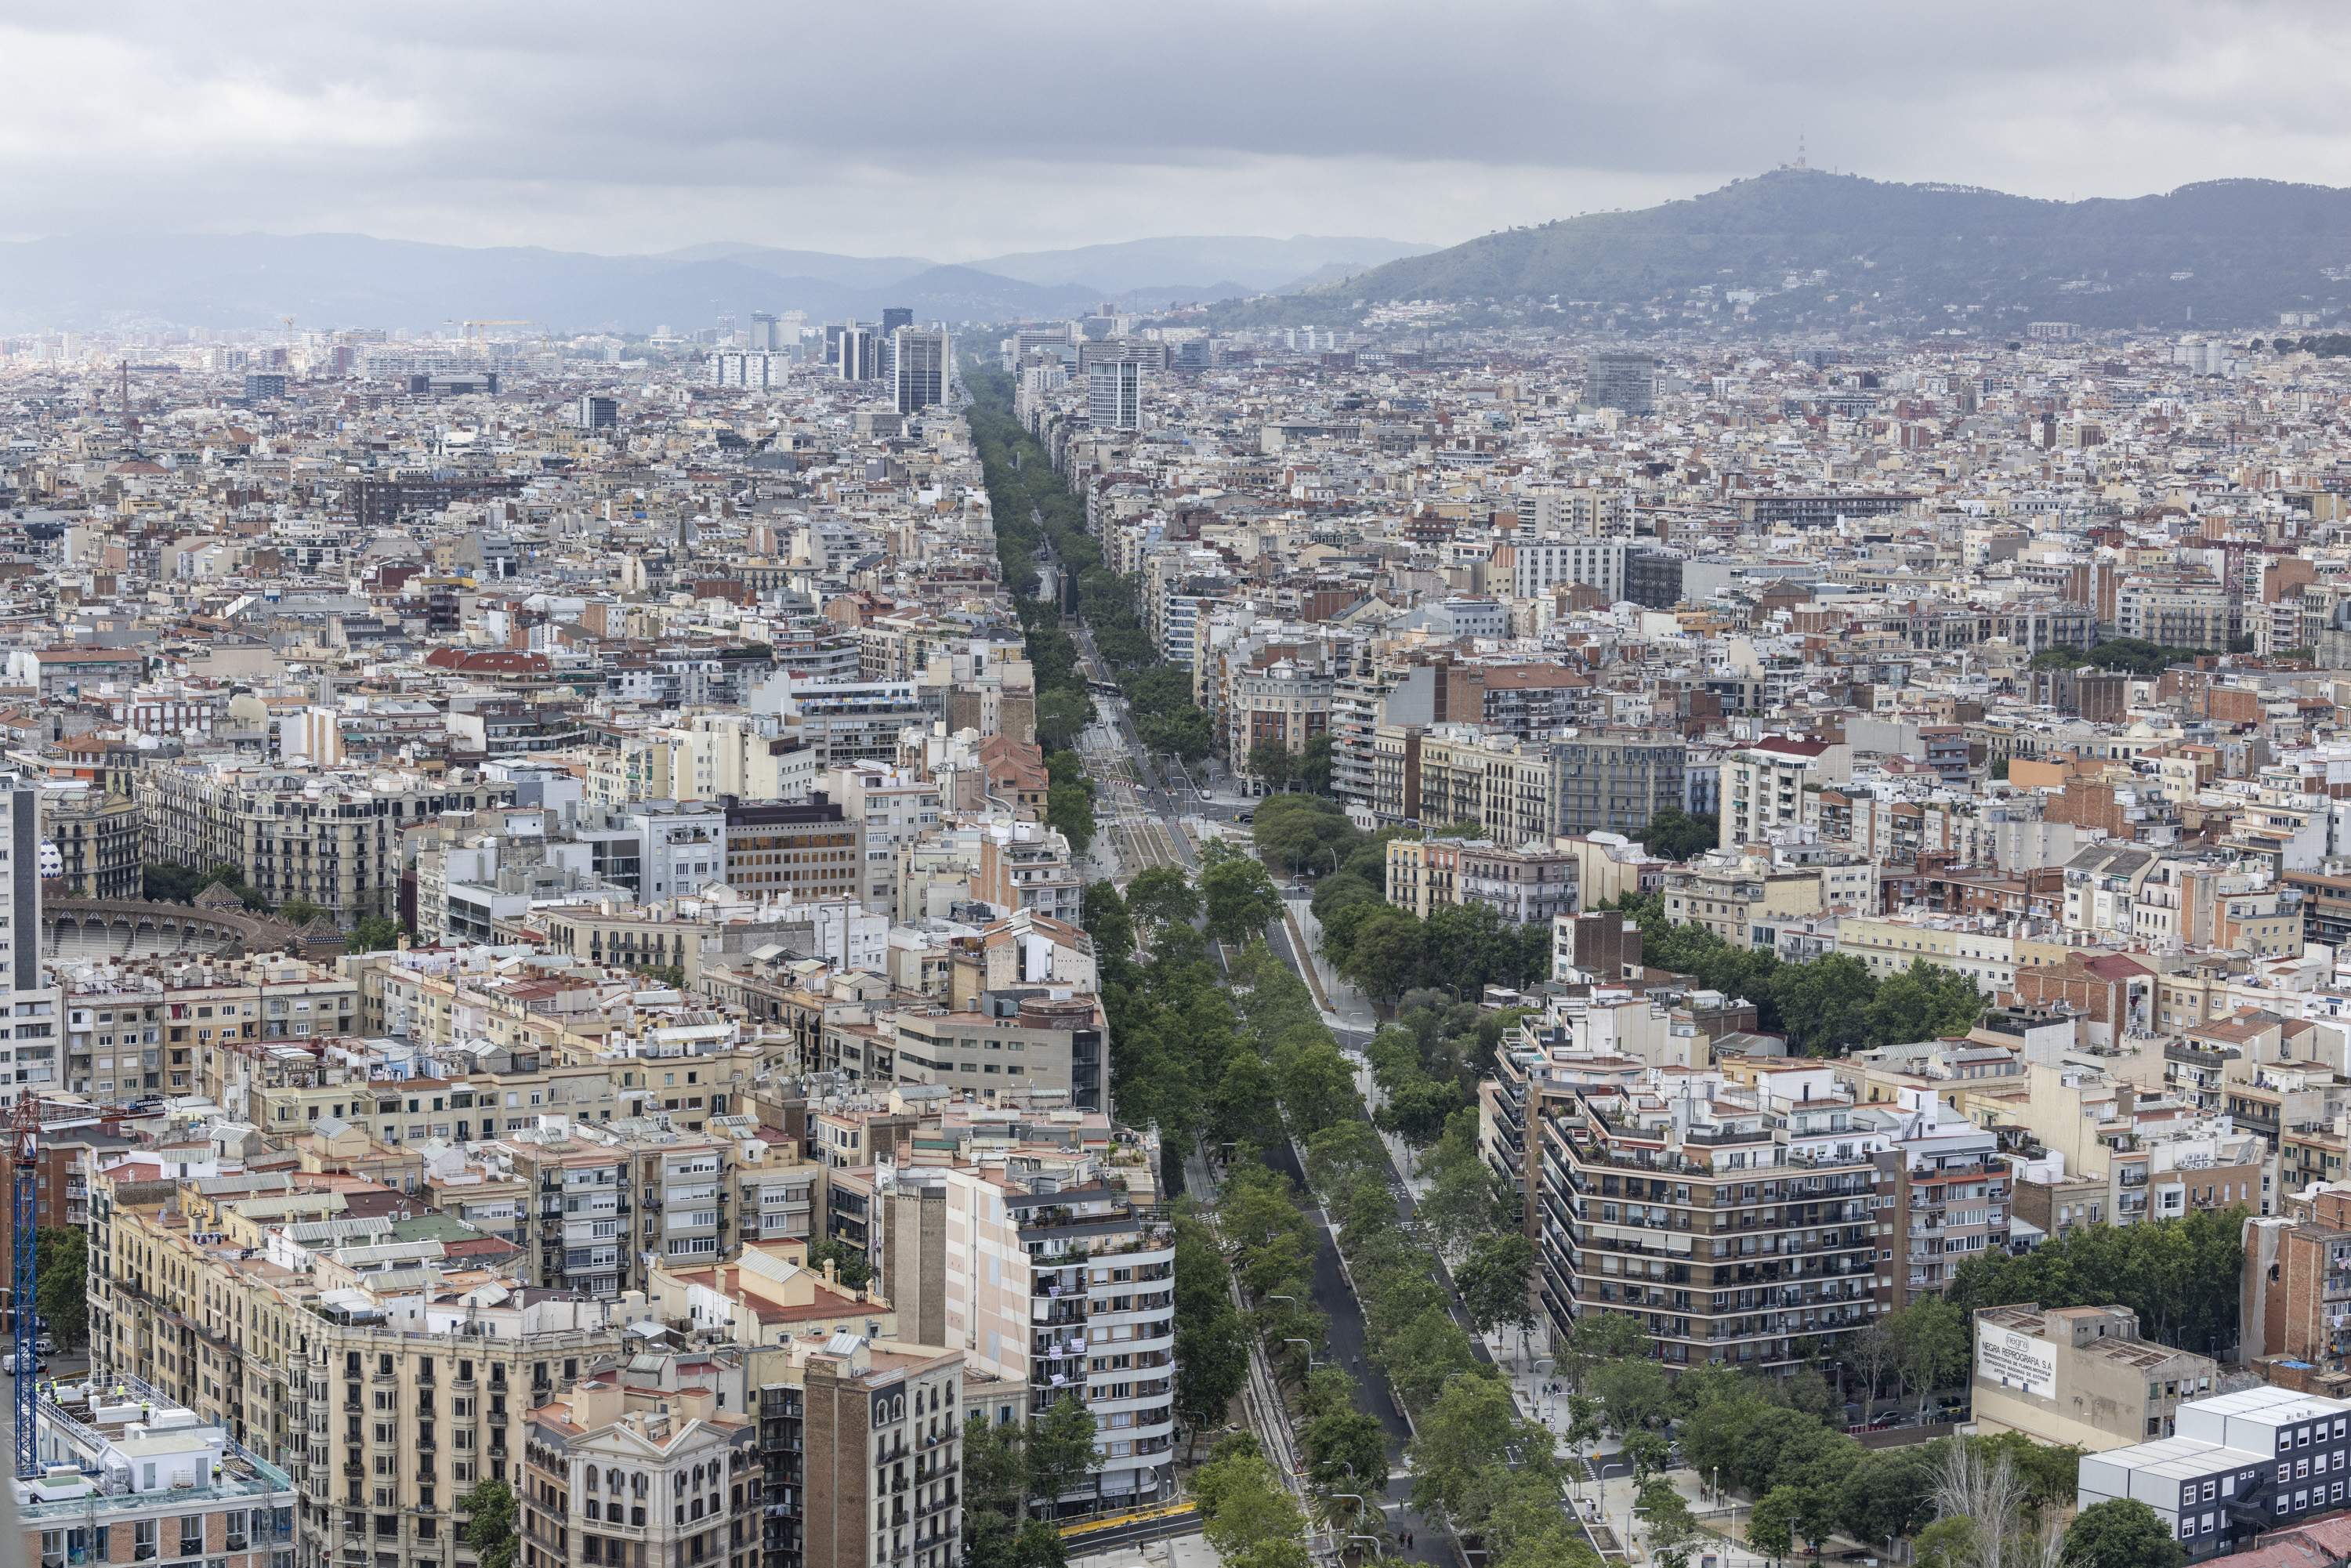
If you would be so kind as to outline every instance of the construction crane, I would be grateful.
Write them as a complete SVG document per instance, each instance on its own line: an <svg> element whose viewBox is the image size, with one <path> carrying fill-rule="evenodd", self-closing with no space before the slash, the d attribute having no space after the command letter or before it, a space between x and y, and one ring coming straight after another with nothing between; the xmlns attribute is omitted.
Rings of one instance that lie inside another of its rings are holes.
<svg viewBox="0 0 2351 1568"><path fill-rule="evenodd" d="M12 1349L14 1353L14 1471L18 1479L31 1479L38 1475L36 1428L38 1354L37 1270L37 1155L45 1114L41 1097L29 1093L19 1095L9 1116ZM116 1123L151 1113L131 1107L61 1101L59 1121Z"/></svg>

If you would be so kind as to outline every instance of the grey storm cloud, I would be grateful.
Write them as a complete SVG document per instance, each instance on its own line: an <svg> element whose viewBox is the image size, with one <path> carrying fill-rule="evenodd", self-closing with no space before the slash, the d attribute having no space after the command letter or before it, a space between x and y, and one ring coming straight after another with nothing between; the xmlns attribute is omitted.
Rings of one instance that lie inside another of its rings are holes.
<svg viewBox="0 0 2351 1568"><path fill-rule="evenodd" d="M1155 233L1320 230L1447 242L1489 227L1687 193L1788 159L1802 137L1815 162L1886 178L1956 180L2043 195L2130 194L2233 173L2351 183L2351 155L2332 125L2351 64L2351 8L2311 2L1993 0L1966 7L1761 0L1464 0L1452 5L1182 0L1149 7L1000 0L997 5L407 4L392 6L17 3L0 7L11 104L0 120L0 206L9 231L338 228L440 240L645 251L720 237L954 256Z"/></svg>

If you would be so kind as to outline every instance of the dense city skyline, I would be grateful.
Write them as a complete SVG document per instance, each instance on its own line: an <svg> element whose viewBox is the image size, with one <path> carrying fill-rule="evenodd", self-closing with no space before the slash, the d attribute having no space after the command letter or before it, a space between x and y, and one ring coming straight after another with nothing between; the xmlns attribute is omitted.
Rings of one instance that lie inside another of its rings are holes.
<svg viewBox="0 0 2351 1568"><path fill-rule="evenodd" d="M10 1410L0 1562L87 1568L1774 1568L1799 1559L1976 1568L2303 1568L2351 1561L2351 11L2294 0L1912 7L1716 0L831 7L415 5L388 9L26 0L0 27L0 1399Z"/></svg>

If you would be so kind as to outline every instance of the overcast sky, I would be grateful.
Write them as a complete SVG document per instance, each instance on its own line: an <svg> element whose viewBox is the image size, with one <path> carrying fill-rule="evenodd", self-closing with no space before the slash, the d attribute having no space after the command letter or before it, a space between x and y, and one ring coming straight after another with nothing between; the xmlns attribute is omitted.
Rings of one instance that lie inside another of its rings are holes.
<svg viewBox="0 0 2351 1568"><path fill-rule="evenodd" d="M1363 234L1447 244L1495 227L1699 192L1792 158L1802 133L1816 163L1887 179L1954 181L2052 197L2143 193L2204 178L2252 175L2351 185L2339 101L2351 65L2351 5L2304 0L1980 0L1965 6L1772 0L1164 0L1155 5L1026 0L732 4L401 0L388 5L7 0L0 8L0 233L14 237L102 230L341 230L442 242L650 252L717 239L946 259L1166 234Z"/></svg>

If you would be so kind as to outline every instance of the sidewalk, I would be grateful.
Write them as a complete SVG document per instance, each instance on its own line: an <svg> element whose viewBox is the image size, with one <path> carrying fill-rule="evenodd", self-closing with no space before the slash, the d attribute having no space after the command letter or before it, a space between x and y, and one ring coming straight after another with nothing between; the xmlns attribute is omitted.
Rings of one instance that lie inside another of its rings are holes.
<svg viewBox="0 0 2351 1568"><path fill-rule="evenodd" d="M1353 985L1341 978L1321 953L1321 928L1311 909L1311 886L1293 892L1284 889L1284 901L1301 954L1311 966L1332 1027L1372 1033L1379 1028L1375 1009Z"/></svg>

